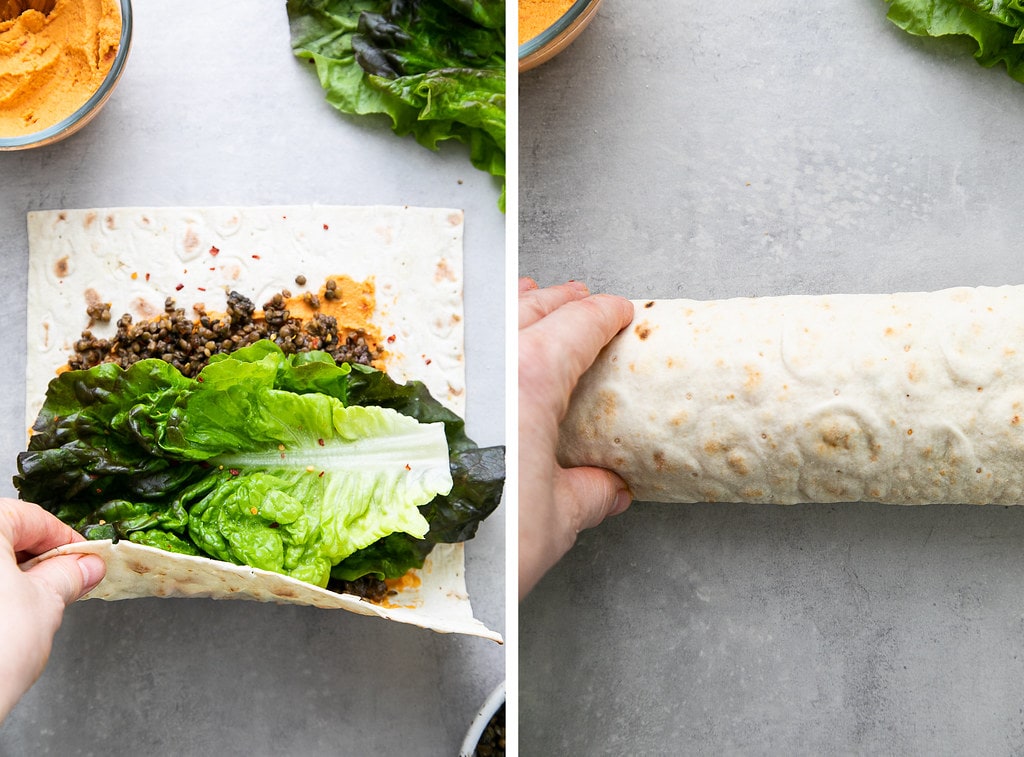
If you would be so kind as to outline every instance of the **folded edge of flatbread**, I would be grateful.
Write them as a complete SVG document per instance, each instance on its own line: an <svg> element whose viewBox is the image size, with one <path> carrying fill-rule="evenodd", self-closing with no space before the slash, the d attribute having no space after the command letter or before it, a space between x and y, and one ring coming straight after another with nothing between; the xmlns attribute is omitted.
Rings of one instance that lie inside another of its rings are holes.
<svg viewBox="0 0 1024 757"><path fill-rule="evenodd" d="M420 581L389 602L374 603L349 594L339 594L277 573L200 557L176 554L132 542L88 541L61 546L23 565L25 570L40 560L60 554L97 554L104 559L108 571L100 584L81 599L123 600L148 597L234 599L313 606L323 609L339 609L413 625L441 633L454 633L476 636L503 644L502 636L473 617L464 579L462 544L439 544L427 558L423 568L414 572Z"/></svg>

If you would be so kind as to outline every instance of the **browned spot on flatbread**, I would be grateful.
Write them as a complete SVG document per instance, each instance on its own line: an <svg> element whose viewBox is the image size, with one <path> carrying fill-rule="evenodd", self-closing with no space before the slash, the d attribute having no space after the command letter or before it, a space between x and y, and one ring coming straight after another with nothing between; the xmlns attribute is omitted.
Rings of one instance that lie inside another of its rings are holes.
<svg viewBox="0 0 1024 757"><path fill-rule="evenodd" d="M67 219L67 214L65 211L61 211L58 216L59 221L66 221Z"/></svg>
<svg viewBox="0 0 1024 757"><path fill-rule="evenodd" d="M666 457L664 451L656 450L653 454L653 460L656 470L663 473L667 468Z"/></svg>
<svg viewBox="0 0 1024 757"><path fill-rule="evenodd" d="M849 450L851 447L851 436L850 431L841 429L837 426L831 426L822 433L822 441L826 447L834 449L840 449Z"/></svg>
<svg viewBox="0 0 1024 757"><path fill-rule="evenodd" d="M89 211L85 216L83 220L83 225L85 229L91 228L97 217L97 213L93 211Z"/></svg>
<svg viewBox="0 0 1024 757"><path fill-rule="evenodd" d="M102 303L102 299L99 293L94 289L90 287L84 291L84 296L87 306L93 306Z"/></svg>
<svg viewBox="0 0 1024 757"><path fill-rule="evenodd" d="M66 277L70 269L68 256L65 255L57 260L54 266L54 273L57 278L62 278Z"/></svg>
<svg viewBox="0 0 1024 757"><path fill-rule="evenodd" d="M753 366L748 365L745 366L746 378L744 385L744 389L748 392L752 392L760 386L762 382L762 373Z"/></svg>
<svg viewBox="0 0 1024 757"><path fill-rule="evenodd" d="M113 230L116 228L115 218L112 214L108 214L105 218L105 224L108 229Z"/></svg>
<svg viewBox="0 0 1024 757"><path fill-rule="evenodd" d="M449 225L453 226L457 226L462 223L463 217L461 213L457 212L453 212L448 215L448 221Z"/></svg>
<svg viewBox="0 0 1024 757"><path fill-rule="evenodd" d="M297 597L297 595L293 589L286 587L281 587L274 590L274 595L283 598L291 598L293 599Z"/></svg>
<svg viewBox="0 0 1024 757"><path fill-rule="evenodd" d="M727 447L720 442L714 439L710 439L704 445L704 451L709 455L714 455L726 451Z"/></svg>
<svg viewBox="0 0 1024 757"><path fill-rule="evenodd" d="M189 226L185 234L183 242L184 249L187 253L191 253L195 252L199 245L199 238L194 228Z"/></svg>
<svg viewBox="0 0 1024 757"><path fill-rule="evenodd" d="M143 575L147 573L148 569L142 564L136 561L126 561L126 567L133 572L139 575Z"/></svg>
<svg viewBox="0 0 1024 757"><path fill-rule="evenodd" d="M436 282L447 281L456 281L456 275L447 259L442 259L437 264L435 268L435 274L434 278Z"/></svg>
<svg viewBox="0 0 1024 757"><path fill-rule="evenodd" d="M636 325L634 330L639 339L642 341L646 340L652 332L651 328L647 322Z"/></svg>
<svg viewBox="0 0 1024 757"><path fill-rule="evenodd" d="M597 395L597 401L599 416L608 419L612 419L616 415L617 409L617 401L615 393L607 390L600 390Z"/></svg>
<svg viewBox="0 0 1024 757"><path fill-rule="evenodd" d="M655 302L653 301L649 301L645 303L644 308L648 309L652 308L655 304Z"/></svg>
<svg viewBox="0 0 1024 757"><path fill-rule="evenodd" d="M132 302L129 309L136 315L141 318L148 319L153 319L159 316L162 312L149 303L141 297L137 297Z"/></svg>
<svg viewBox="0 0 1024 757"><path fill-rule="evenodd" d="M726 461L730 469L740 475L746 475L750 472L749 467L745 458L740 452L734 452L727 457Z"/></svg>

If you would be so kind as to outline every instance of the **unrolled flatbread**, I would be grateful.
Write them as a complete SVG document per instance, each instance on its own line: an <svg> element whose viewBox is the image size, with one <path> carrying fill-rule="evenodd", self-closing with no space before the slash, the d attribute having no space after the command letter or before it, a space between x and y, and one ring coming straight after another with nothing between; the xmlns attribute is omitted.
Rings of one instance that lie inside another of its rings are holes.
<svg viewBox="0 0 1024 757"><path fill-rule="evenodd" d="M821 503L864 501L897 504L959 503L1016 505L1024 500L1024 286L1001 286L914 293L740 298L715 301L637 300L633 322L609 344L579 382L561 428L559 458L562 465L591 465L611 469L623 477L638 500L669 502Z"/></svg>
<svg viewBox="0 0 1024 757"><path fill-rule="evenodd" d="M76 340L87 326L100 338L114 332L115 324L90 323L86 305L97 300L110 302L116 315L127 311L140 320L161 312L168 295L187 310L200 301L213 309L222 304L228 291L236 290L259 305L284 287L299 291L294 278L302 273L314 288L331 275L373 280L376 300L373 324L388 336L386 372L398 381L421 380L435 397L463 416L465 409L462 279L463 214L459 210L409 207L277 206L269 207L143 207L40 211L27 215L30 246L26 426L33 425L49 381L66 362ZM474 618L466 588L463 544L438 545L395 594L381 604L325 590L282 575L205 558L175 554L128 542L97 541L67 545L52 553L98 553L108 565L107 577L86 597L111 600L152 596L202 597L257 600L349 610L435 630L479 636L501 642L501 636Z"/></svg>

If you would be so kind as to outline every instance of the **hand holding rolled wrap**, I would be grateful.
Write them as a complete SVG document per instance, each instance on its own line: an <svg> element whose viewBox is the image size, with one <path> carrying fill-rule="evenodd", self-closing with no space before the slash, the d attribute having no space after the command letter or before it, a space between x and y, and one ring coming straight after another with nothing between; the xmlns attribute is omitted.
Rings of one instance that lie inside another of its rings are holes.
<svg viewBox="0 0 1024 757"><path fill-rule="evenodd" d="M768 297L712 301L636 300L634 321L607 346L579 383L560 431L559 458L562 465L591 465L611 469L623 477L638 500L673 502L703 501L777 503L868 501L897 504L958 503L1023 504L1024 488L1024 286L956 288L927 293Z"/></svg>

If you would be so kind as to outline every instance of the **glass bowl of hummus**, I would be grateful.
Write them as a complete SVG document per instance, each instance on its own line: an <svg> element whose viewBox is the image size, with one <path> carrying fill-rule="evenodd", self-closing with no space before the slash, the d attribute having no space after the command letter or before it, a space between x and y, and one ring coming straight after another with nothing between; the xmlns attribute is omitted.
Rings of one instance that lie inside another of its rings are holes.
<svg viewBox="0 0 1024 757"><path fill-rule="evenodd" d="M35 148L59 141L81 129L99 112L117 85L128 57L132 34L132 0L0 0L0 151Z"/></svg>
<svg viewBox="0 0 1024 757"><path fill-rule="evenodd" d="M519 0L518 11L519 34L518 65L520 73L529 70L549 60L561 52L572 43L590 22L598 9L601 0Z"/></svg>

